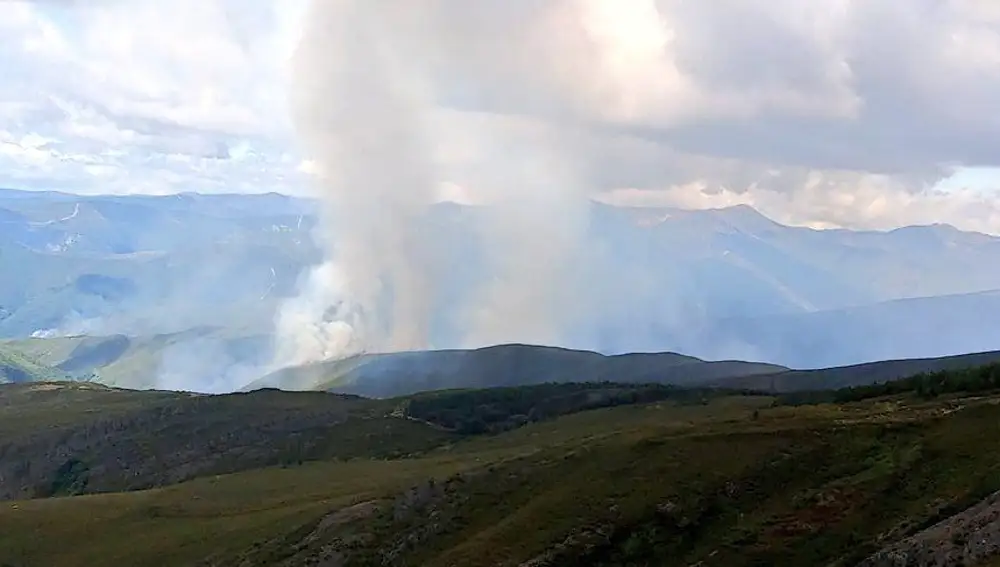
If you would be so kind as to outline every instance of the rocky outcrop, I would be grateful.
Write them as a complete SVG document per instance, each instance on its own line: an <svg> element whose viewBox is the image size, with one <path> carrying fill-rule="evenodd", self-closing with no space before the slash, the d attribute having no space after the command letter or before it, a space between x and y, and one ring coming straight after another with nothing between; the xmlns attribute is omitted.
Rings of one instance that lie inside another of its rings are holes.
<svg viewBox="0 0 1000 567"><path fill-rule="evenodd" d="M912 536L881 550L858 565L858 567L917 567L974 566L992 557L1000 555L1000 491L972 507Z"/></svg>

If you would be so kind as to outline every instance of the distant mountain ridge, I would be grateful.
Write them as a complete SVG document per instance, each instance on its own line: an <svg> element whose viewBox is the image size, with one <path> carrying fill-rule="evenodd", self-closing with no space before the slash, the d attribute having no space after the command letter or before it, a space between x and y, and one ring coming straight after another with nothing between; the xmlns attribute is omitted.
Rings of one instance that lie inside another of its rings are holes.
<svg viewBox="0 0 1000 567"><path fill-rule="evenodd" d="M374 397L395 397L436 390L521 386L548 383L613 382L635 384L666 384L684 387L714 387L777 393L836 389L899 380L919 373L970 368L1000 362L1000 350L944 357L879 361L865 364L809 370L799 370L753 361L708 361L675 353L638 353L608 356L592 352L522 344L508 344L476 349L361 355L346 359L283 369L244 386L245 391L266 387L308 390L320 390Z"/></svg>
<svg viewBox="0 0 1000 567"><path fill-rule="evenodd" d="M1000 314L1000 289L982 292L896 300L869 305L801 314L723 319L706 333L687 345L681 345L681 350L700 356L711 355L713 351L700 349L701 345L736 343L753 344L760 353L783 352L781 359L786 366L802 368L818 368L880 360L942 357L994 350L1000 347L1000 327L993 323L995 317Z"/></svg>
<svg viewBox="0 0 1000 567"><path fill-rule="evenodd" d="M53 336L76 334L151 334L182 331L195 326L224 323L233 326L249 325L259 329L269 328L278 300L293 293L300 271L320 258L308 235L314 223L308 202L277 194L254 195L84 196L50 192L40 193L0 190L0 291L0 337Z"/></svg>
<svg viewBox="0 0 1000 567"><path fill-rule="evenodd" d="M656 353L638 353L608 356L594 352L521 344L507 344L469 350L450 350L362 355L342 360L283 369L245 386L245 390L271 386L296 389L319 389L375 397L389 397L442 389L518 386L554 382L560 383L581 382L666 383L680 385L696 385L723 378L770 373L787 370L777 365L738 361L704 361L697 358L670 352Z"/></svg>
<svg viewBox="0 0 1000 567"><path fill-rule="evenodd" d="M1000 351L989 351L942 357L887 360L854 365L806 370L796 370L788 369L771 374L733 376L711 381L707 385L725 388L747 389L763 392L783 393L828 390L890 382L923 373L968 369L1000 362Z"/></svg>
<svg viewBox="0 0 1000 567"><path fill-rule="evenodd" d="M575 299L557 345L609 354L636 352L684 352L702 359L759 360L796 368L836 366L883 359L940 356L1000 348L1000 333L988 321L1000 311L1000 239L943 225L906 227L890 231L815 230L780 225L747 206L695 211L667 208L624 208L593 203L579 249L588 251L559 284ZM314 240L316 202L277 194L244 195L92 196L0 190L0 337L14 339L76 335L146 337L165 335L189 336L191 329L224 327L223 338L185 358L185 368L202 358L210 361L192 375L218 376L230 367L257 363L225 345L231 340L253 340L265 350L281 300L295 294L302 273L321 258ZM431 343L436 349L464 344L455 306L467 291L490 277L488 255L477 238L482 208L443 203L427 210L427 236L440 244L443 263L453 267L435 291ZM154 379L147 375L122 378L138 384ZM181 338L174 351L198 345Z"/></svg>

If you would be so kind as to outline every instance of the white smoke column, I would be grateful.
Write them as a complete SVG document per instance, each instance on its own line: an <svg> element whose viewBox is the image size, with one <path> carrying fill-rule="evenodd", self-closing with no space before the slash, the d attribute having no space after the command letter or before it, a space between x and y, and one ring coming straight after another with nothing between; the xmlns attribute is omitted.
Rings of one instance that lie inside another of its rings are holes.
<svg viewBox="0 0 1000 567"><path fill-rule="evenodd" d="M476 290L465 309L463 346L469 348L501 343L564 344L567 330L574 324L573 316L587 312L579 294L583 287L575 271L581 264L580 253L585 231L589 203L580 190L584 185L567 157L571 149L579 150L580 138L574 140L574 131L565 124L560 127L535 127L508 137L491 155L493 179L482 180L491 205L483 208L482 239L485 245L484 253L492 276L483 289ZM494 132L494 139L503 137Z"/></svg>
<svg viewBox="0 0 1000 567"><path fill-rule="evenodd" d="M516 2L502 22L496 23L486 5L452 0L377 2L373 0L315 0L305 17L305 29L294 59L293 115L305 150L315 161L324 211L320 236L328 260L310 273L298 297L286 304L278 317L276 367L349 356L361 352L427 348L431 314L445 319L457 315L461 347L508 342L560 344L572 322L568 315L585 313L575 267L587 216L589 186L577 176L579 160L592 149L579 147L585 137L571 127L573 112L536 121L532 112L559 109L563 102L551 98L581 66L563 56L590 43L579 13L584 3L568 0L552 3ZM468 290L461 305L432 305L443 274L433 260L449 245L420 230L424 212L437 196L438 185L453 181L487 206L466 213L477 216L486 274L480 274L483 288ZM488 111L492 94L529 77L543 80L542 99L524 98L523 114ZM471 100L485 103L484 112L443 114L437 103L455 92L471 93ZM469 137L460 144L467 159L457 164L437 151L463 132ZM566 46L550 45L551 37L570 37ZM526 64L526 76L512 70Z"/></svg>
<svg viewBox="0 0 1000 567"><path fill-rule="evenodd" d="M427 348L431 266L418 231L418 222L435 193L422 137L425 103L420 84L391 43L392 15L381 2L345 0L316 0L306 14L302 37L293 58L292 94L293 119L306 153L316 162L319 175L317 187L324 207L319 237L329 259L307 276L302 294L283 307L278 317L276 364L280 366L347 356L361 351Z"/></svg>

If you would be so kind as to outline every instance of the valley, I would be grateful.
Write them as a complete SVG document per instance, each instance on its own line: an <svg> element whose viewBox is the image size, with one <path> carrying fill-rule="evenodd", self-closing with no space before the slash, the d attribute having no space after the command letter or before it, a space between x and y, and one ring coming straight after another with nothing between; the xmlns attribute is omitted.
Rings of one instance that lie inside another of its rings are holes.
<svg viewBox="0 0 1000 567"><path fill-rule="evenodd" d="M891 231L818 230L780 225L746 206L692 211L668 208L629 208L590 203L583 246L588 251L562 283L573 306L558 314L560 346L609 354L672 351L708 360L746 360L804 369L849 365L888 359L939 357L1000 349L999 332L980 315L998 309L1000 239L943 225L907 227ZM99 367L98 379L112 385L136 388L191 388L215 392L237 390L273 370L275 319L284 302L301 292L302 278L319 260L316 202L274 194L257 195L83 196L64 193L3 190L0 201L0 339L69 339L62 344L28 343L17 347L37 352L46 364L57 365L71 358L60 350L84 341L131 341L128 352L113 364L89 364L87 371L70 370L74 377ZM432 299L431 343L434 349L477 348L460 332L466 290L493 277L476 231L483 213L476 208L441 202L429 208L420 222L451 269ZM500 343L522 340L514 333Z"/></svg>

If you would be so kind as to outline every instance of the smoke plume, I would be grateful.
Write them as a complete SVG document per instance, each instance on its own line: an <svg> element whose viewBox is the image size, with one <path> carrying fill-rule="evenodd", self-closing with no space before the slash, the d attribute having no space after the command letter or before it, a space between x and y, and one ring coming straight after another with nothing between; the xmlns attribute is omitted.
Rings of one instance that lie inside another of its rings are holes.
<svg viewBox="0 0 1000 567"><path fill-rule="evenodd" d="M516 136L494 155L506 156L503 160L492 158L493 166L488 171L504 173L482 181L482 186L491 189L490 205L482 211L481 232L487 272L492 276L471 294L469 304L462 309L464 329L461 346L471 348L509 342L540 344L560 344L564 342L564 329L573 322L568 319L579 299L576 272L584 265L578 255L586 226L588 201L580 195L582 184L566 155L574 145L568 136L555 136L554 130L528 141Z"/></svg>
<svg viewBox="0 0 1000 567"><path fill-rule="evenodd" d="M424 140L423 107L418 83L385 32L377 9L359 1L315 1L306 15L302 37L293 61L293 118L304 149L317 162L317 189L324 207L318 237L327 253L327 260L308 274L301 294L289 302L279 314L277 355L279 366L348 355L367 350L419 349L427 346L428 289L432 286L430 266L418 230L418 220L433 196L434 188Z"/></svg>
<svg viewBox="0 0 1000 567"><path fill-rule="evenodd" d="M316 188L324 207L319 237L327 259L304 277L300 294L283 305L277 319L276 367L371 352L477 345L510 341L557 342L561 307L553 300L568 269L581 224L566 218L585 219L586 199L569 199L576 183L556 140L486 129L479 131L477 163L466 164L460 174L441 164L430 148L438 147L448 133L432 127L434 108L433 69L448 68L447 55L455 47L446 38L434 43L445 23L432 21L435 11L416 13L410 5L348 0L315 0L307 13L299 46L293 57L293 117L303 149L315 165ZM441 185L456 182L455 175L462 175L461 185L471 185L485 203L480 230L486 275L473 288L445 301L464 301L456 322L455 344L432 344L429 332L442 295L438 290L443 271L455 267L443 265L443 244L429 236L424 221ZM475 36L464 36L467 49L477 49Z"/></svg>

